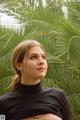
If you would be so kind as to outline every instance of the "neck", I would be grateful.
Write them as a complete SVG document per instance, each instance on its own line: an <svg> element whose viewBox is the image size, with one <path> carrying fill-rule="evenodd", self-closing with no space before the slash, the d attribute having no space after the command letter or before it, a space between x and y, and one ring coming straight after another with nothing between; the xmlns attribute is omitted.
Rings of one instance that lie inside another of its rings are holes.
<svg viewBox="0 0 80 120"><path fill-rule="evenodd" d="M40 93L41 89L42 91L41 82L40 82L38 83L34 85L33 85L19 84L19 85L16 90L18 90L16 91L23 95L25 94L26 95L34 95Z"/></svg>

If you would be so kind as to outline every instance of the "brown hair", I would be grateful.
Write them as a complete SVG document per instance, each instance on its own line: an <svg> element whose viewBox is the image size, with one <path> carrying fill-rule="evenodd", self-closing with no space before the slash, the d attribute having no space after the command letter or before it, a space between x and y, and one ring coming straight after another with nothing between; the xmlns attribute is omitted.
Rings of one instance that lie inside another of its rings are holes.
<svg viewBox="0 0 80 120"><path fill-rule="evenodd" d="M13 67L14 67L16 71L16 75L14 76L10 85L11 90L14 91L15 91L15 90L18 86L20 84L21 78L21 71L17 69L16 65L18 64L16 63L22 63L24 58L25 54L28 53L31 48L35 46L39 46L40 47L45 51L45 50L42 44L39 42L35 40L26 40L24 41L23 41L16 46L13 51L13 58L12 56Z"/></svg>

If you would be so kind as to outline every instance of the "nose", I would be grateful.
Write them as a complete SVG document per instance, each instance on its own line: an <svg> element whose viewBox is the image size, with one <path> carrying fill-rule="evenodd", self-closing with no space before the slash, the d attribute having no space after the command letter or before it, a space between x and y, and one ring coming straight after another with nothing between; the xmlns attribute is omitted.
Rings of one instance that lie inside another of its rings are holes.
<svg viewBox="0 0 80 120"><path fill-rule="evenodd" d="M43 65L45 61L42 57L39 57L38 63L41 65Z"/></svg>

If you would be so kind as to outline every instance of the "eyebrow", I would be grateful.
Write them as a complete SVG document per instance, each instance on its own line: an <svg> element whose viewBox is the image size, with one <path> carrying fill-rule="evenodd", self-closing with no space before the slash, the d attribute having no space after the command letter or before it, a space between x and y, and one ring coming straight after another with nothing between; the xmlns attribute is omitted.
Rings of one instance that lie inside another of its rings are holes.
<svg viewBox="0 0 80 120"><path fill-rule="evenodd" d="M30 53L32 54L27 54L30 55L39 55L36 53ZM41 54L46 56L46 54L44 53Z"/></svg>

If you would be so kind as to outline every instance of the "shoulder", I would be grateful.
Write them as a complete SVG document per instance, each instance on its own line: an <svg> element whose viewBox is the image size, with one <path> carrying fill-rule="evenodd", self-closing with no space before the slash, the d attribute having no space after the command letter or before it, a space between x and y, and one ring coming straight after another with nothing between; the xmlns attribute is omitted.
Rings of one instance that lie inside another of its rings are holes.
<svg viewBox="0 0 80 120"><path fill-rule="evenodd" d="M0 114L5 114L6 112L8 103L7 100L9 98L9 94L5 94L5 95L0 96Z"/></svg>
<svg viewBox="0 0 80 120"><path fill-rule="evenodd" d="M63 106L63 109L65 105L65 108L68 108L69 104L69 100L67 95L63 89L57 88L51 88L50 92L52 96L58 99L61 106Z"/></svg>
<svg viewBox="0 0 80 120"><path fill-rule="evenodd" d="M65 93L63 89L52 87L54 88L50 88L44 89L44 93L47 97L48 95L49 97L58 99L59 101L63 101L67 99L67 95Z"/></svg>
<svg viewBox="0 0 80 120"><path fill-rule="evenodd" d="M48 88L44 89L44 92L51 95L62 96L65 94L64 91L65 90L61 90L63 89L52 87L54 88Z"/></svg>
<svg viewBox="0 0 80 120"><path fill-rule="evenodd" d="M13 95L13 93L9 93L5 94L1 96L0 97L0 114L6 114L6 112L8 109L8 107L11 103ZM14 99L13 98L13 100L14 100Z"/></svg>
<svg viewBox="0 0 80 120"><path fill-rule="evenodd" d="M14 93L10 92L12 93L7 93L1 96L0 97L0 102L3 101L4 102L9 99L13 97L14 95Z"/></svg>
<svg viewBox="0 0 80 120"><path fill-rule="evenodd" d="M55 87L51 88L52 92L54 92L61 95L62 94L64 94L64 90L60 88L56 88Z"/></svg>

